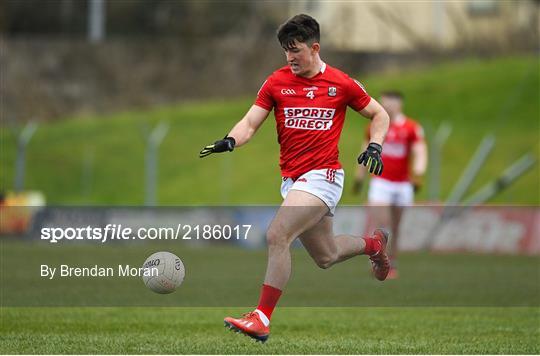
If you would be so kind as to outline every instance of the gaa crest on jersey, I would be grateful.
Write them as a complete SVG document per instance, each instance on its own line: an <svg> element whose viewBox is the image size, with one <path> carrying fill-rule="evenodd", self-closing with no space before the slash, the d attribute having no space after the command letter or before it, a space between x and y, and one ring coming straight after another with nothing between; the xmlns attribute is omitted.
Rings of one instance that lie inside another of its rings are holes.
<svg viewBox="0 0 540 356"><path fill-rule="evenodd" d="M328 90L328 96L335 97L337 94L337 88L335 87L329 87Z"/></svg>
<svg viewBox="0 0 540 356"><path fill-rule="evenodd" d="M295 95L296 93L294 89L288 88L285 88L281 89L281 94L284 95Z"/></svg>

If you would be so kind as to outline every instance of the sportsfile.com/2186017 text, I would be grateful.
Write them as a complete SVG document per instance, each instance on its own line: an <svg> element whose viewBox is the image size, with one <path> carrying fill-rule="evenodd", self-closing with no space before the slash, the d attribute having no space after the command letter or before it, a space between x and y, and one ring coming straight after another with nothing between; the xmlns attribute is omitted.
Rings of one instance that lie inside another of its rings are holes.
<svg viewBox="0 0 540 356"><path fill-rule="evenodd" d="M201 225L177 224L176 227L142 227L135 229L128 227L123 227L122 224L108 224L104 227L93 227L89 225L85 227L42 227L40 236L41 240L47 240L51 243L56 243L62 240L86 240L104 242L112 240L176 240L180 239L185 240L232 240L247 239L252 225L213 225L207 224Z"/></svg>

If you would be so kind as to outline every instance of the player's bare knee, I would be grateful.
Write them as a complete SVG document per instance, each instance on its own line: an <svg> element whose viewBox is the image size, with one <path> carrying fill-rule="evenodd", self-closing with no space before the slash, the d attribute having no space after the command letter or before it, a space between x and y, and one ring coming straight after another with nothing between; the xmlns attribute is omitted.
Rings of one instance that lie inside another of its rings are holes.
<svg viewBox="0 0 540 356"><path fill-rule="evenodd" d="M315 261L318 267L322 269L327 269L331 267L335 263L337 259L337 255L330 254L328 255L327 255L315 258Z"/></svg>
<svg viewBox="0 0 540 356"><path fill-rule="evenodd" d="M268 247L270 248L283 247L287 247L287 238L286 234L278 229L270 227L266 234L266 238Z"/></svg>

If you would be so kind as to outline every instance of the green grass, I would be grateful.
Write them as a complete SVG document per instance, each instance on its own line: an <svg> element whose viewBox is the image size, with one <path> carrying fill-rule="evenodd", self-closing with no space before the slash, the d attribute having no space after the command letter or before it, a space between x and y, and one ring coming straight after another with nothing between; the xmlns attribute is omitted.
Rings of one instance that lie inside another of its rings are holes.
<svg viewBox="0 0 540 356"><path fill-rule="evenodd" d="M251 143L230 154L218 155L200 160L197 153L203 146L223 136L251 105L253 98L232 100L185 103L147 111L127 112L99 117L76 117L41 125L28 147L26 189L43 190L50 204L94 204L139 205L144 202L144 136L158 121L168 121L170 130L159 151L158 203L167 205L202 204L280 203L279 186L278 151L273 116L268 119ZM447 196L483 137L489 133L496 134L497 145L471 188L470 194L496 177L500 172L526 152L532 152L538 160L540 136L539 83L538 57L510 57L490 60L473 59L435 65L426 69L359 77L373 96L388 88L398 88L406 94L406 113L420 121L428 130L428 140L432 140L432 133L443 120L452 123L453 131L443 151L441 182L442 198ZM348 174L342 204L356 204L365 200L350 193L355 163L367 120L350 111L340 145L341 160ZM540 174L537 166L491 202L518 204L538 204L540 200ZM0 181L3 189L12 189L15 163L16 130L3 127L0 134L2 145L0 152ZM89 186L85 185L83 175L85 159L94 162ZM426 200L425 188L417 199Z"/></svg>
<svg viewBox="0 0 540 356"><path fill-rule="evenodd" d="M538 354L540 350L540 269L538 256L403 253L400 259L401 279L381 283L370 277L367 258L361 256L326 270L318 269L304 249L293 249L293 274L273 318L271 339L263 345L224 329L222 317L248 312L257 300L264 269L265 252L225 246L198 247L178 241L140 244L51 244L1 240L0 279L1 320L0 353L77 354L174 354L178 353L199 354L396 354L400 353L421 354L445 353L454 354ZM39 277L39 264L81 266L112 266L120 264L140 265L149 254L158 250L169 250L180 256L186 267L186 278L178 291L168 295L157 295L145 287L139 277L113 278L69 278L49 280Z"/></svg>
<svg viewBox="0 0 540 356"><path fill-rule="evenodd" d="M317 269L304 250L293 250L293 276L273 318L271 338L264 346L223 329L222 317L247 312L256 301L264 269L265 252L226 247L202 249L186 244L49 245L1 241L1 313L0 353L38 353L42 354L91 353L292 354L393 354L397 353L424 354L540 354L539 257L416 253L403 255L400 261L401 279L380 283L368 277L366 259L357 258L324 271ZM249 145L229 154L198 160L199 148L221 136L244 114L252 98L226 101L194 102L142 112L129 112L99 117L78 117L41 125L28 148L26 188L44 191L50 204L140 204L144 201L144 132L161 120L169 122L171 128L160 149L159 203L172 205L197 204L279 203L278 151L272 117ZM434 129L444 120L452 123L454 130L443 152L442 193L446 197L485 133L495 132L498 144L470 191L475 191L525 152L531 151L539 158L539 75L536 57L518 57L484 61L474 59L437 65L429 69L377 75L361 79L374 97L385 88L400 88L407 95L406 112ZM186 280L178 291L165 297L146 290L139 278L46 280L38 277L39 263L84 265L129 263L137 266L156 249L169 249L182 257L187 269ZM350 195L351 177L366 121L353 112L349 113L341 143L341 160L349 176L342 203L354 204L365 199ZM537 167L492 201L500 203L538 204L540 175ZM1 128L0 177L3 188L12 188L15 158L15 129ZM82 159L88 156L94 159L91 189L85 193Z"/></svg>
<svg viewBox="0 0 540 356"><path fill-rule="evenodd" d="M200 160L197 155L201 147L224 135L245 112L252 101L245 99L186 103L147 111L127 112L101 117L75 117L41 125L28 148L25 188L43 190L50 204L97 204L138 205L144 202L144 133L161 120L170 123L170 130L160 149L158 203L167 205L200 204L275 203L280 202L279 185L278 152L273 117L269 118L249 145L232 153ZM441 180L442 198L448 195L483 136L493 132L497 139L497 146L471 188L472 193L492 179L524 153L531 152L538 158L539 146L539 72L536 57L513 57L493 60L470 60L436 65L428 69L376 75L360 78L374 97L387 88L398 88L406 94L406 113L420 121L430 133L443 121L450 122L454 129L444 149ZM364 200L349 194L353 174L366 120L351 111L346 123L340 146L342 162L348 174L342 203L355 204ZM537 166L515 184L492 200L497 203L538 204L540 174ZM15 163L15 129L2 127L2 138L0 181L4 189L12 189ZM90 184L85 186L83 175L85 160L92 161ZM419 200L426 200L426 189L418 195Z"/></svg>
<svg viewBox="0 0 540 356"><path fill-rule="evenodd" d="M252 305L258 298L259 288L265 269L266 251L241 249L230 244L201 247L184 241L135 244L65 244L1 242L1 298L3 306L163 306L190 307L223 307ZM292 253L293 271L286 293L280 302L282 306L297 307L391 307L398 306L511 307L515 306L540 307L540 259L536 256L405 253L400 258L401 279L382 283L370 278L367 258L361 256L337 265L328 270L319 270L303 248L295 248ZM182 286L176 293L165 296L156 294L145 288L140 277L76 278L55 278L51 280L40 277L40 264L58 267L62 264L73 266L109 266L117 270L119 264L139 267L152 252L166 250L179 255L187 268L186 278ZM240 266L230 261L242 261Z"/></svg>
<svg viewBox="0 0 540 356"><path fill-rule="evenodd" d="M256 343L244 336L227 331L222 325L222 318L230 314L237 315L246 309L230 308L6 308L2 309L2 333L0 337L0 353L55 354L420 354L539 354L540 313L538 308L281 308L274 313L271 338L264 344Z"/></svg>
<svg viewBox="0 0 540 356"><path fill-rule="evenodd" d="M366 259L357 258L324 271L317 269L304 250L293 250L293 275L273 319L271 338L264 346L223 329L222 317L247 312L256 301L264 269L265 252L224 247L203 249L186 244L49 245L1 241L0 353L34 353L47 354L86 353L297 354L393 354L397 353L424 354L540 354L539 257L455 254L404 253L400 261L401 279L379 283L368 276ZM44 191L50 204L121 204L138 205L144 202L144 132L161 120L169 122L171 128L160 149L159 202L167 205L196 204L279 203L278 151L272 117L249 145L232 153L200 160L196 157L200 147L222 136L243 115L252 98L226 101L194 102L142 112L129 112L99 117L78 117L41 125L28 148L26 188ZM429 69L377 75L361 79L374 97L385 88L399 88L407 94L406 113L435 129L444 120L452 123L454 130L443 152L442 193L446 197L485 133L496 133L497 145L470 191L475 191L524 153L532 150L538 160L539 144L539 78L537 58L520 57L483 61L474 59L437 65ZM84 265L129 263L137 266L156 249L168 249L181 256L187 268L186 280L179 290L168 296L154 294L145 288L139 278L46 280L38 277L39 263ZM351 177L366 121L350 112L340 146L342 162L348 175L342 204L355 204L365 199L350 195ZM538 204L540 175L537 166L494 200L498 203ZM1 127L0 178L3 188L12 188L15 158L15 130ZM84 156L94 158L91 190L86 192L82 177ZM425 189L418 198L425 200Z"/></svg>

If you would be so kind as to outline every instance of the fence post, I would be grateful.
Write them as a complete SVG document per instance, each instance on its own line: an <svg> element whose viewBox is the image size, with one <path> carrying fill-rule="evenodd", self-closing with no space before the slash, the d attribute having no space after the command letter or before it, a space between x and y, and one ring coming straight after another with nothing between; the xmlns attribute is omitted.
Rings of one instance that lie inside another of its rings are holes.
<svg viewBox="0 0 540 356"><path fill-rule="evenodd" d="M169 129L169 125L161 121L152 131L148 137L147 141L145 165L146 167L146 173L145 206L152 206L156 205L157 199L156 199L158 172L158 149L162 141L166 135Z"/></svg>
<svg viewBox="0 0 540 356"><path fill-rule="evenodd" d="M29 122L24 128L20 134L18 138L17 151L15 173L14 188L16 192L22 191L24 187L25 172L26 160L26 148L29 142L37 129L37 124L33 122Z"/></svg>
<svg viewBox="0 0 540 356"><path fill-rule="evenodd" d="M88 17L87 22L88 40L93 43L97 43L102 41L105 36L105 0L89 0L88 7Z"/></svg>
<svg viewBox="0 0 540 356"><path fill-rule="evenodd" d="M442 148L452 131L452 126L446 122L442 122L437 130L433 140L431 140L429 156L429 183L428 196L431 201L438 201L440 198L440 189L441 163Z"/></svg>
<svg viewBox="0 0 540 356"><path fill-rule="evenodd" d="M451 192L447 200L447 205L458 203L464 195L478 173L494 146L495 142L495 138L493 134L489 134L483 139L469 163Z"/></svg>

